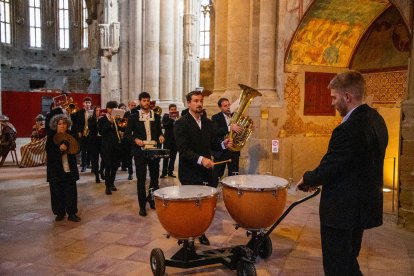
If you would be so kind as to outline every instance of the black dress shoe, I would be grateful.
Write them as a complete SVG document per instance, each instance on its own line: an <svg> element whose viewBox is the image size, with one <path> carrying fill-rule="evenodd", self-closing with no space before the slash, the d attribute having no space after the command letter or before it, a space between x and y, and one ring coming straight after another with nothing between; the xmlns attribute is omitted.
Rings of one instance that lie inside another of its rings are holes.
<svg viewBox="0 0 414 276"><path fill-rule="evenodd" d="M156 209L155 205L155 201L154 200L150 200L148 201L151 209L155 210Z"/></svg>
<svg viewBox="0 0 414 276"><path fill-rule="evenodd" d="M171 177L176 178L176 177L173 173L169 173L168 176Z"/></svg>
<svg viewBox="0 0 414 276"><path fill-rule="evenodd" d="M56 216L55 221L61 221L65 218L65 214L60 214Z"/></svg>
<svg viewBox="0 0 414 276"><path fill-rule="evenodd" d="M86 172L86 166L84 166L81 168L81 172Z"/></svg>
<svg viewBox="0 0 414 276"><path fill-rule="evenodd" d="M112 193L111 189L110 188L106 188L105 193L107 195L111 195Z"/></svg>
<svg viewBox="0 0 414 276"><path fill-rule="evenodd" d="M164 178L168 175L164 174L163 174L159 177L162 178Z"/></svg>
<svg viewBox="0 0 414 276"><path fill-rule="evenodd" d="M101 183L100 180L99 176L97 173L95 180L96 183Z"/></svg>
<svg viewBox="0 0 414 276"><path fill-rule="evenodd" d="M82 221L81 220L81 218L75 214L71 214L73 215L69 215L68 218L69 221L78 222Z"/></svg>
<svg viewBox="0 0 414 276"><path fill-rule="evenodd" d="M146 216L147 214L145 209L140 209L139 214L141 216Z"/></svg>
<svg viewBox="0 0 414 276"><path fill-rule="evenodd" d="M210 245L210 243L208 239L205 235L204 233L203 235L199 237L199 242L204 245Z"/></svg>
<svg viewBox="0 0 414 276"><path fill-rule="evenodd" d="M128 180L132 180L133 178L131 173L130 175L129 173Z"/></svg>
<svg viewBox="0 0 414 276"><path fill-rule="evenodd" d="M117 188L115 186L111 186L111 190L113 191L117 191Z"/></svg>

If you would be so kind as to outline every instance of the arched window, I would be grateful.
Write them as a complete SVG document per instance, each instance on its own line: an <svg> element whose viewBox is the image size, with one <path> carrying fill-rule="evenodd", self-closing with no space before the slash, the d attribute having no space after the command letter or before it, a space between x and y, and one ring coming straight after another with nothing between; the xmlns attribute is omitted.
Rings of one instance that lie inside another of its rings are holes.
<svg viewBox="0 0 414 276"><path fill-rule="evenodd" d="M87 25L86 20L88 17L88 13L87 9L86 2L85 0L82 0L82 48L88 48L88 23Z"/></svg>
<svg viewBox="0 0 414 276"><path fill-rule="evenodd" d="M10 14L10 0L0 0L0 42L3 43L10 44L11 42L11 35Z"/></svg>
<svg viewBox="0 0 414 276"><path fill-rule="evenodd" d="M29 43L30 47L39 48L42 46L42 42L41 21L41 13L40 0L29 0L29 31L30 41Z"/></svg>
<svg viewBox="0 0 414 276"><path fill-rule="evenodd" d="M68 0L59 0L58 12L59 24L59 49L68 49L69 47L69 7Z"/></svg>
<svg viewBox="0 0 414 276"><path fill-rule="evenodd" d="M200 21L200 58L204 59L208 59L210 56L210 14L212 3L211 5L211 0L201 0Z"/></svg>

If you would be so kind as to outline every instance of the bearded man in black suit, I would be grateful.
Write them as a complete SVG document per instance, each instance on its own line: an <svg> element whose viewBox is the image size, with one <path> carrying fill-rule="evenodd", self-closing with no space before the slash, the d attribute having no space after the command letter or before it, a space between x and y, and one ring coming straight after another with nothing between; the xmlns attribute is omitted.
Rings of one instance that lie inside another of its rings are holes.
<svg viewBox="0 0 414 276"><path fill-rule="evenodd" d="M298 183L297 188L304 191L309 191L320 185L323 186L320 202L320 223L323 259L323 263L325 275L362 275L357 258L359 254L364 230L382 225L383 201L383 167L388 138L387 128L383 119L376 110L363 103L365 88L365 82L363 76L357 71L347 71L336 76L330 83L328 87L331 91L332 103L343 118L342 123L334 129L329 144L327 152L316 169L306 172Z"/></svg>
<svg viewBox="0 0 414 276"><path fill-rule="evenodd" d="M211 181L212 175L212 169L214 165L211 159L211 149L220 150L226 148L232 145L231 140L227 139L220 143L216 136L214 129L213 122L206 117L201 115L203 111L203 96L201 91L191 91L186 97L189 109L189 112L176 121L174 132L177 147L179 154L179 179L182 185L202 185ZM201 243L208 245L210 243L204 234L199 239Z"/></svg>
<svg viewBox="0 0 414 276"><path fill-rule="evenodd" d="M232 115L230 109L230 101L226 98L219 98L218 105L221 111L211 117L214 124L216 134L219 141L223 141L228 133L232 130L237 133L241 133L242 129L243 128L236 124L235 123L231 124L231 119ZM239 163L240 151L231 151L227 149L217 151L213 151L214 161L217 162L223 161L231 159L231 162L215 165L213 171L212 186L217 188L218 180L223 176L227 163L228 176L231 176L239 172Z"/></svg>
<svg viewBox="0 0 414 276"><path fill-rule="evenodd" d="M149 188L154 191L159 188L159 168L160 158L150 158L146 157L144 152L146 144L150 142L156 143L156 147L160 149L160 144L164 143L164 137L162 133L161 122L160 116L150 109L150 94L147 92L141 92L139 95L139 100L140 108L137 113L133 113L129 118L124 137L132 144L131 153L134 157L135 165L136 169L138 201L140 210L139 211L139 216L147 216L146 204L149 203L151 209L155 209L155 203L149 190L148 195L147 194L145 184L146 182L147 166L150 174L150 183Z"/></svg>

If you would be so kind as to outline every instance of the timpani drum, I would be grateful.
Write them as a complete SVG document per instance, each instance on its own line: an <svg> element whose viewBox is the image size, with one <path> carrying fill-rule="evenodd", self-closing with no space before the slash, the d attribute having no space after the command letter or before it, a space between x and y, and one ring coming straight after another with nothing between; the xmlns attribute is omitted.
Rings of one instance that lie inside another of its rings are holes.
<svg viewBox="0 0 414 276"><path fill-rule="evenodd" d="M248 230L259 230L264 229L274 224L281 215L285 207L287 195L288 184L287 180L279 177L268 175L237 175L226 177L222 179L223 193L223 199L226 207L230 215L236 222L240 226Z"/></svg>
<svg viewBox="0 0 414 276"><path fill-rule="evenodd" d="M156 211L160 222L166 231L172 236L178 239L187 239L199 237L205 232L210 225L213 219L215 213L217 200L218 190L212 187L197 185L184 185L180 186L173 186L161 188L153 192L156 207Z"/></svg>

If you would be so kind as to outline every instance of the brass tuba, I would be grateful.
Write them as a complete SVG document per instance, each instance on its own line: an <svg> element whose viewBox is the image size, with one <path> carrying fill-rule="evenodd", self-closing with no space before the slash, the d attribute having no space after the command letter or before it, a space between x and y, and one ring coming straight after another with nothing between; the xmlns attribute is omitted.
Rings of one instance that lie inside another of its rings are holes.
<svg viewBox="0 0 414 276"><path fill-rule="evenodd" d="M245 85L239 83L239 87L243 90L239 98L239 105L235 112L234 112L229 124L236 124L243 128L242 133L237 133L230 130L228 137L233 140L233 145L227 149L234 151L240 151L243 147L250 136L253 130L253 122L248 116L244 116L245 112L253 98L263 95L255 89Z"/></svg>

